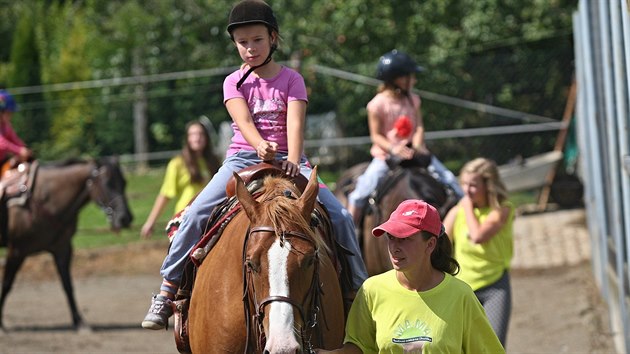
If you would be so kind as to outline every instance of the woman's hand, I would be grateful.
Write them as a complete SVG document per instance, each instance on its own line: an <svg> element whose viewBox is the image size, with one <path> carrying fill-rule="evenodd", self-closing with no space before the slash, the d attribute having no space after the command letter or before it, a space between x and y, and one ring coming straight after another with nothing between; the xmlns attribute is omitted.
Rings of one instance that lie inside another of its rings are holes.
<svg viewBox="0 0 630 354"><path fill-rule="evenodd" d="M150 239L152 235L153 231L153 223L147 222L142 226L140 234L143 239Z"/></svg>
<svg viewBox="0 0 630 354"><path fill-rule="evenodd" d="M261 160L266 161L273 160L277 151L278 145L277 143L264 140L263 140L257 145L256 150L258 156Z"/></svg>
<svg viewBox="0 0 630 354"><path fill-rule="evenodd" d="M287 160L283 160L282 163L282 168L285 172L287 176L293 177L297 176L300 172L300 167L299 165Z"/></svg>
<svg viewBox="0 0 630 354"><path fill-rule="evenodd" d="M461 207L466 210L472 210L474 209L474 205L469 195L464 195L460 200L458 203L460 207Z"/></svg>

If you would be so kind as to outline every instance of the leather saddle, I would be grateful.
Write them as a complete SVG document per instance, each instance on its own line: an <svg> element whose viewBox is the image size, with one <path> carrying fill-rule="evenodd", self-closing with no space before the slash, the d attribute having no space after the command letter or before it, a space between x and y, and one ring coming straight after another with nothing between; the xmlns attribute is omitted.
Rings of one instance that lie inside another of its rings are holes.
<svg viewBox="0 0 630 354"><path fill-rule="evenodd" d="M243 169L237 172L246 185L253 181L268 175L277 176L283 176L286 174L282 169L282 162L277 160L265 161L261 163L243 168ZM303 175L299 174L296 176L291 178L292 181L302 193L309 181ZM234 177L231 176L226 186L226 191L228 199L235 196L235 184Z"/></svg>
<svg viewBox="0 0 630 354"><path fill-rule="evenodd" d="M0 179L0 247L5 247L8 243L8 208L14 206L23 206L27 204L30 197L38 165L37 162L25 162L20 164L13 168L6 168L11 163L8 161L1 167L2 173Z"/></svg>
<svg viewBox="0 0 630 354"><path fill-rule="evenodd" d="M30 191L32 190L36 172L38 168L38 161L26 162L21 163L14 168L6 170L0 179L1 188L0 189L0 198L4 201L6 201L7 206L20 205L25 205L30 195Z"/></svg>

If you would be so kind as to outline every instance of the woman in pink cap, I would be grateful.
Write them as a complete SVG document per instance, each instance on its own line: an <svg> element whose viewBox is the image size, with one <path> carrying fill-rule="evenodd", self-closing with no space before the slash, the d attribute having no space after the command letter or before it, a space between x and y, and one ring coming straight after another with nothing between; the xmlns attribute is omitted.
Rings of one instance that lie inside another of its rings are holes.
<svg viewBox="0 0 630 354"><path fill-rule="evenodd" d="M346 334L343 347L330 352L345 353L499 353L506 353L486 316L483 308L470 287L454 276L459 270L459 265L452 255L453 250L450 241L443 228L438 211L422 200L406 200L399 205L386 222L371 231L376 238L385 235L388 239L388 249L394 269L367 279L359 291L351 308L346 325ZM328 353L320 349L319 353Z"/></svg>

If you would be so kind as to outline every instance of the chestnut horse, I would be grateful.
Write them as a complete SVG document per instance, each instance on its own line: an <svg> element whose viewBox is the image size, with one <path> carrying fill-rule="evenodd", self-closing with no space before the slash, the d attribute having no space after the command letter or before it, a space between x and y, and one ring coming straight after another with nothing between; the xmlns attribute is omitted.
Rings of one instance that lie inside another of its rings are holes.
<svg viewBox="0 0 630 354"><path fill-rule="evenodd" d="M357 227L360 231L359 239L365 264L369 275L379 274L393 268L388 255L387 238L382 237L378 238L372 236L371 230L388 219L390 215L402 201L409 199L421 199L436 207L442 217L457 203L458 199L452 192L448 190L424 168L409 162L395 167L390 171L387 177L372 195L363 211L363 218ZM365 170L369 163L365 162L354 166L347 170L339 177L336 185L335 194L343 205L347 207L347 196L354 188L356 180Z"/></svg>
<svg viewBox="0 0 630 354"><path fill-rule="evenodd" d="M126 182L116 158L102 158L97 161L71 160L62 163L43 165L36 169L32 164L34 179L25 195L29 197L17 204L14 199L9 199L5 217L8 246L0 299L0 330L4 330L2 319L2 310L6 299L11 289L17 273L27 256L43 251L51 252L65 292L72 316L73 325L76 329L87 328L78 310L75 300L70 272L72 252L71 240L76 231L80 210L92 199L105 213L111 225L112 229L116 231L131 224L132 218L125 194Z"/></svg>
<svg viewBox="0 0 630 354"><path fill-rule="evenodd" d="M266 176L263 183L263 192L256 197L252 196L239 176L235 174L236 196L244 212L237 213L226 225L221 236L198 268L189 308L189 341L193 353L296 353L309 352L312 347L332 349L342 346L345 318L341 290L332 254L323 237L310 226L313 210L320 207L316 202L318 191L317 170L315 167L302 196L292 182L283 177Z"/></svg>

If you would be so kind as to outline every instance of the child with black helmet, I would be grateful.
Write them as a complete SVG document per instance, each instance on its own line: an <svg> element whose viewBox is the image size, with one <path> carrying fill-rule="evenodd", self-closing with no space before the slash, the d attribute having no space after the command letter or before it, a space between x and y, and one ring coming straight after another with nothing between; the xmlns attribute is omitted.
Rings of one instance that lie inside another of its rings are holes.
<svg viewBox="0 0 630 354"><path fill-rule="evenodd" d="M416 73L424 71L408 54L394 49L380 57L377 66L376 77L384 82L379 86L378 92L367 105L368 123L372 145L370 152L373 158L365 171L357 180L355 190L348 195L348 210L353 216L354 223L358 224L361 218L361 212L369 196L388 173L390 168L386 160L408 160L418 155L430 162L428 168L440 182L454 191L457 195L462 196L461 190L454 175L449 171L430 153L425 144L423 121L421 111L421 98L411 91L416 83Z"/></svg>
<svg viewBox="0 0 630 354"><path fill-rule="evenodd" d="M303 150L305 116L308 99L303 77L295 71L276 63L272 57L279 39L279 27L273 11L265 2L257 0L244 0L235 5L230 14L227 29L244 63L224 80L224 103L233 121L232 126L234 134L222 166L190 206L175 236L161 270L164 279L160 288L160 294L153 297L152 304L141 326L150 329L160 329L165 327L172 312L171 302L180 283L185 262L191 250L199 240L206 225L208 213L226 197L225 185L234 172L266 160L282 160L282 167L288 176L304 175L308 178L312 171ZM350 215L327 188L320 187L318 196L328 210L335 233L340 243L354 253L349 259L354 290L358 289L367 276L365 268L354 232L354 226Z"/></svg>

